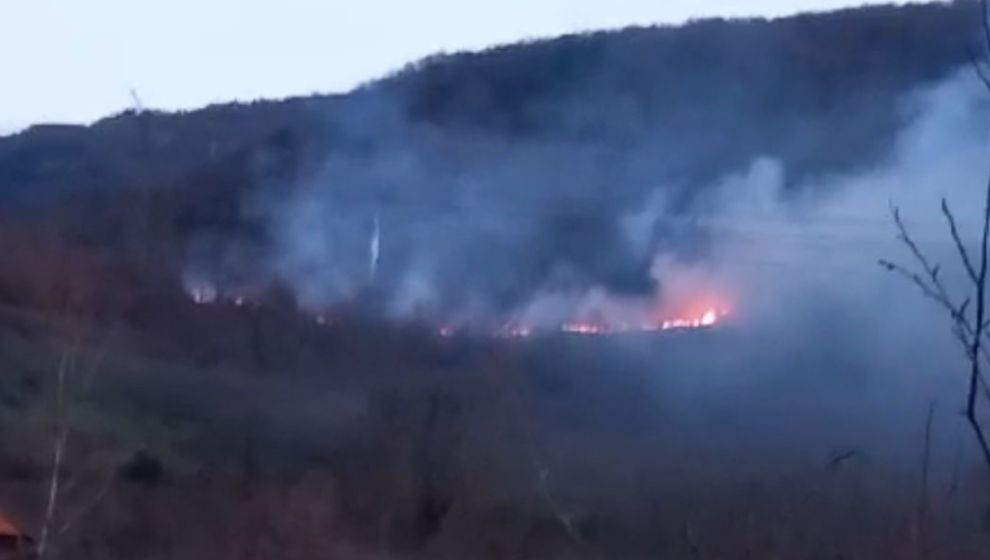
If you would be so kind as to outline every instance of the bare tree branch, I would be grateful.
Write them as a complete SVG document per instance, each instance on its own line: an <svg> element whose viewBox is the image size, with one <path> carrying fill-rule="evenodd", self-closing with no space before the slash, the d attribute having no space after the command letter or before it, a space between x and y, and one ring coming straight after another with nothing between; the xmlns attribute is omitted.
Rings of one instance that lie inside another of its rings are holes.
<svg viewBox="0 0 990 560"><path fill-rule="evenodd" d="M946 199L943 197L941 201L941 209L948 223L953 240L965 269L971 281L975 283L978 282L978 277L969 255L960 237L954 216L949 207Z"/></svg>
<svg viewBox="0 0 990 560"><path fill-rule="evenodd" d="M930 263L910 236L904 223L901 217L900 210L897 206L891 205L890 210L896 226L898 230L898 239L907 246L915 258L922 266L926 273L931 277L937 287L941 283L937 280L938 274L938 268L930 264Z"/></svg>
<svg viewBox="0 0 990 560"><path fill-rule="evenodd" d="M965 416L978 443L986 464L990 469L990 447L978 414L978 396L982 393L987 398L988 388L981 369L984 362L990 364L986 348L990 341L990 322L987 318L986 288L988 271L988 243L990 239L990 174L988 174L981 236L979 250L979 268L975 267L972 259L966 250L953 215L946 201L942 199L942 211L949 225L950 232L967 274L974 287L975 301L975 316L972 325L967 318L969 300L956 307L939 279L938 268L931 265L908 234L897 209L892 207L893 217L899 233L899 238L910 250L928 278L886 261L879 263L885 268L901 275L919 287L924 295L938 303L949 312L954 321L953 334L966 346L970 367ZM990 59L990 0L980 0L980 21L984 43L981 55L972 57L973 68L986 90L990 93L990 75L982 62Z"/></svg>
<svg viewBox="0 0 990 560"><path fill-rule="evenodd" d="M537 462L536 467L539 479L538 488L542 497L554 516L564 529L575 544L583 547L585 543L575 523L571 514L565 512L553 497L548 486L548 481L550 473L550 469Z"/></svg>
<svg viewBox="0 0 990 560"><path fill-rule="evenodd" d="M87 393L91 388L92 383L105 358L113 330L104 340L88 367L84 369L79 363L85 336L81 329L72 329L68 335L71 339L64 344L59 356L59 361L56 372L53 418L54 440L52 446L52 461L41 529L36 554L37 560L45 560L50 554L53 541L68 531L77 520L100 503L109 491L114 477L109 476L105 487L100 490L89 503L81 507L56 530L55 524L60 516L59 509L64 508L61 497L71 491L72 484L63 485L62 474L66 451L73 433L69 404L70 394L69 377L77 378L82 376L83 389Z"/></svg>
<svg viewBox="0 0 990 560"><path fill-rule="evenodd" d="M960 343L968 359L970 359L971 345L971 338L975 330L966 318L966 311L972 301L968 298L959 306L954 305L943 288L934 288L917 274L898 264L885 260L881 260L877 263L885 269L899 275L919 287L924 296L936 302L948 312L954 323L952 331L954 336ZM982 374L979 381L984 397L990 400L990 384ZM980 356L990 365L990 348L981 344ZM984 328L985 336L990 336ZM937 269L934 269L935 274L937 278Z"/></svg>
<svg viewBox="0 0 990 560"><path fill-rule="evenodd" d="M45 560L47 552L59 497L63 456L68 443L69 433L65 407L65 396L66 374L74 360L72 354L75 350L65 349L60 357L56 375L55 414L55 438L53 446L52 462L42 528L37 550L37 557L41 560Z"/></svg>
<svg viewBox="0 0 990 560"><path fill-rule="evenodd" d="M970 304L968 299L958 306L954 304L940 277L940 268L929 261L910 235L902 219L898 208L891 206L892 215L898 231L898 239L908 248L923 271L926 277L886 260L881 260L879 264L887 270L897 273L920 288L923 294L947 310L954 322L953 333L964 346L970 365L969 384L966 400L965 416L976 438L986 465L990 469L990 445L978 415L978 396L982 394L986 398L990 398L990 389L982 373L982 363L990 361L983 338L988 336L987 327L990 322L986 316L986 288L988 269L988 245L990 241L990 174L988 174L980 247L978 270L973 267L972 260L962 243L954 217L946 202L942 201L942 210L948 222L952 236L974 288L976 309L972 325L966 315ZM990 48L990 26L987 22L985 9L989 0L984 0L984 26L988 33L988 48Z"/></svg>
<svg viewBox="0 0 990 560"><path fill-rule="evenodd" d="M990 174L988 174L980 250L980 266L976 291L976 305L975 330L972 340L970 382L966 410L966 417L976 436L988 468L990 465L990 447L977 414L977 398L981 376L981 362L979 358L983 342L984 325L986 324L986 286L988 267L988 243L990 243ZM983 1L984 10L982 16L984 28L987 34L988 48L990 48L990 26L987 22L987 0Z"/></svg>
<svg viewBox="0 0 990 560"><path fill-rule="evenodd" d="M56 533L56 536L61 536L68 532L76 522L99 505L110 491L113 485L114 479L113 475L109 475L98 493L94 495L93 499L89 502L76 510L73 515L69 516Z"/></svg>
<svg viewBox="0 0 990 560"><path fill-rule="evenodd" d="M973 329L965 315L970 303L968 298L958 306L954 304L938 278L938 268L930 269L929 274L931 279L926 281L919 275L896 263L881 259L877 263L885 269L900 275L910 282L916 285L922 292L924 296L936 302L948 312L958 328L967 337L961 338L968 352L970 343L968 336L973 335ZM923 266L927 266L927 261L922 258ZM901 239L907 239L910 244L910 238L904 237Z"/></svg>
<svg viewBox="0 0 990 560"><path fill-rule="evenodd" d="M934 282L930 285L926 280L916 273L912 272L905 267L887 260L881 259L877 263L887 270L898 274L917 286L922 292L924 296L934 301L948 311L954 320L958 320L962 315L963 307L955 307L943 290L939 289ZM967 323L967 332L971 329Z"/></svg>

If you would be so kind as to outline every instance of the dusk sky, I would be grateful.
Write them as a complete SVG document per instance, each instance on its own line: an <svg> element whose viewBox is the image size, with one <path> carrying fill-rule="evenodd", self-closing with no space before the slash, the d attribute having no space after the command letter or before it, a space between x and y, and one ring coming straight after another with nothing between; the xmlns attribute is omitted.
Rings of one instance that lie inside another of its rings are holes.
<svg viewBox="0 0 990 560"><path fill-rule="evenodd" d="M470 49L578 31L677 22L708 16L784 15L802 11L823 10L863 3L838 0L495 0L467 2L460 0L183 0L144 2L125 0L0 0L0 67L4 85L0 90L0 134L40 122L88 122L131 106L130 90L136 90L146 106L165 110L193 108L216 102L344 91L434 52Z"/></svg>

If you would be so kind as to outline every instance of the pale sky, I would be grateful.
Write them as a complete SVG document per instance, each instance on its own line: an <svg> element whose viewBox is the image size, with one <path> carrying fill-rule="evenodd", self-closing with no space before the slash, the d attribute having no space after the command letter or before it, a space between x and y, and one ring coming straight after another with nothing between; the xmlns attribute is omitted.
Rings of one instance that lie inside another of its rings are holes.
<svg viewBox="0 0 990 560"><path fill-rule="evenodd" d="M704 16L781 15L865 3L845 0L30 0L0 0L0 134L37 122L88 122L131 106L130 90L136 90L146 106L161 109L193 108L216 102L344 91L434 52L470 49L582 30L614 28L634 24L673 23Z"/></svg>

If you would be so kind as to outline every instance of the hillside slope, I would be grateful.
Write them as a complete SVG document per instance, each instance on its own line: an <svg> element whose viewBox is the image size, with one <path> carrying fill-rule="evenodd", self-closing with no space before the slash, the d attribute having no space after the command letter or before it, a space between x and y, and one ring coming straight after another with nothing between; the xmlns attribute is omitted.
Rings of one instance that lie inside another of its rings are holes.
<svg viewBox="0 0 990 560"><path fill-rule="evenodd" d="M348 94L218 106L185 113L125 113L87 127L39 126L0 141L0 200L7 215L29 224L48 216L75 242L146 256L219 284L284 283L308 303L324 304L357 294L368 280L367 246L373 220L384 223L382 268L375 279L393 307L406 308L423 295L419 285L431 284L430 304L448 314L479 301L494 311L515 308L540 288L588 289L597 286L616 293L646 293L656 289L648 268L659 246L691 251L690 235L655 226L643 250L628 246L622 222L662 191L672 212L691 207L720 178L763 156L780 162L785 184L795 186L810 178L853 172L881 162L916 111L904 99L966 68L978 38L976 3L964 2L872 7L772 20L703 20L680 27L633 28L433 57Z"/></svg>

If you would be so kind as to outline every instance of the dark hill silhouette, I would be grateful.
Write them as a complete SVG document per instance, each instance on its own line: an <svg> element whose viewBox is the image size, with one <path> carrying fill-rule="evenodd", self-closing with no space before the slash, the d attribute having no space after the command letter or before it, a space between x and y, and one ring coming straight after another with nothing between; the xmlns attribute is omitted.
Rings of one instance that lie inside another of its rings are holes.
<svg viewBox="0 0 990 560"><path fill-rule="evenodd" d="M221 162L226 154L252 148L274 134L296 134L300 143L325 143L335 149L332 122L356 100L384 92L392 95L410 122L434 124L449 134L599 138L633 141L642 134L677 139L684 173L700 173L697 160L716 161L716 168L763 153L778 153L794 165L794 174L830 171L859 163L882 152L899 123L890 100L906 90L938 79L966 64L976 46L976 6L970 1L942 4L870 7L774 20L701 20L682 27L631 28L500 47L481 52L434 56L348 94L217 106L184 113L124 113L85 127L44 124L0 140L0 192L5 196L36 197L56 189L160 184L200 167ZM373 139L379 132L370 121L364 135Z"/></svg>
<svg viewBox="0 0 990 560"><path fill-rule="evenodd" d="M390 237L413 247L385 248L397 255L389 264L415 260L416 243L441 248L443 275L459 279L445 290L455 307L475 297L460 286L478 286L496 307L516 304L537 285L544 285L563 261L577 285L599 284L616 291L649 291L648 259L619 247L618 220L663 185L681 205L692 204L705 185L763 155L779 160L789 186L811 177L854 171L881 161L911 117L900 98L965 69L978 44L978 6L972 1L920 5L869 7L771 20L702 20L679 27L630 28L492 48L488 51L434 56L347 94L214 106L185 113L126 112L85 127L45 125L0 140L0 207L23 222L46 215L77 242L154 254L157 260L184 259L193 251L210 265L236 260L235 270L210 273L236 277L286 251L286 222L271 215L300 190L315 193L310 207L338 213L341 230L332 234L352 251L321 259L367 274L362 257L371 216L385 211ZM273 267L290 276L324 267L308 255ZM465 255L488 255L484 277L464 276ZM482 223L508 223L507 235L473 231ZM337 285L317 298L331 298L354 287ZM472 238L463 246L444 246L453 237ZM423 234L421 224L443 224Z"/></svg>

